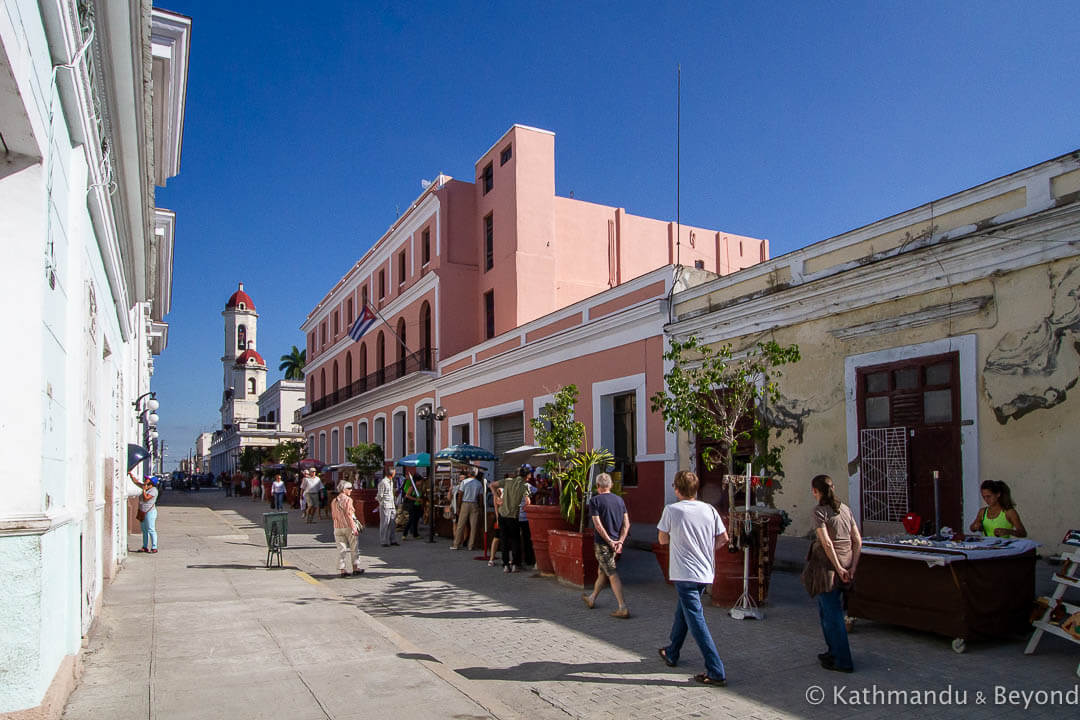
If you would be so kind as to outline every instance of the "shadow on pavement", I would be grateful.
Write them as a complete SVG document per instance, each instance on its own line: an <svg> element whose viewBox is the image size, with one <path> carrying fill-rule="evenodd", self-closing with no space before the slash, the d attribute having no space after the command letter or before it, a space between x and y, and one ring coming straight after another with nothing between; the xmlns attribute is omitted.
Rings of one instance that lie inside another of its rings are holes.
<svg viewBox="0 0 1080 720"><path fill-rule="evenodd" d="M654 674L667 670L658 662L643 660L635 662L600 662L575 664L546 661L526 662L504 668L474 667L455 668L455 671L467 678L475 680L535 681L568 681L623 685L681 686L692 684L686 679L664 679L652 677L640 677L644 674ZM687 676L682 672L682 678Z"/></svg>

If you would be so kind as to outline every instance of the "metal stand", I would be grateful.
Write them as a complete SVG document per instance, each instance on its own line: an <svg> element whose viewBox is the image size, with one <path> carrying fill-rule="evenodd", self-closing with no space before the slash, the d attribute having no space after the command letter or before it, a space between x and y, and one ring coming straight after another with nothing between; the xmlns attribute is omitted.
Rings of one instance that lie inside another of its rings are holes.
<svg viewBox="0 0 1080 720"><path fill-rule="evenodd" d="M744 559L743 578L743 591L736 603L729 612L730 616L735 619L764 619L764 612L757 607L750 595L749 588L750 558L751 543L748 542L743 548ZM753 530L750 509L750 504L752 481L751 469L748 465L745 483L745 514L743 526L744 536L749 538Z"/></svg>
<svg viewBox="0 0 1080 720"><path fill-rule="evenodd" d="M277 562L277 567L283 567L282 538L278 529L275 525L271 532L266 563L267 568L273 567L272 561L275 557Z"/></svg>

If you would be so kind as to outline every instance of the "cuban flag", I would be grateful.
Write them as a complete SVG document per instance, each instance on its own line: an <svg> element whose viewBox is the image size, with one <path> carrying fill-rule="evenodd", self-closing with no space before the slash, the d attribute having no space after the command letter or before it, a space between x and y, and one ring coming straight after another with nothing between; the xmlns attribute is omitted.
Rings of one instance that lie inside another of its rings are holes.
<svg viewBox="0 0 1080 720"><path fill-rule="evenodd" d="M375 324L377 317L369 306L365 305L361 313L349 331L349 336L355 341L359 341L366 332Z"/></svg>

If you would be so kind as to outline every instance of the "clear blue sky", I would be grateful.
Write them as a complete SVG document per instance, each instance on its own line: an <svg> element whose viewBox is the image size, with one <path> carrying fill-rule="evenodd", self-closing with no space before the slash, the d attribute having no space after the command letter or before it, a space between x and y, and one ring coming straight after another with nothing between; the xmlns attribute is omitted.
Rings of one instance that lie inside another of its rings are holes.
<svg viewBox="0 0 1080 720"><path fill-rule="evenodd" d="M1080 101L1075 74L1080 64L1080 6L1073 2L659 3L653 2L389 2L247 3L225 0L159 0L161 7L191 16L193 28L181 171L157 196L157 204L178 213L169 347L158 359L152 385L158 393L169 467L192 448L196 433L219 427L223 341L221 310L240 279L258 307L258 349L271 367L268 384L279 378L278 358L304 339L298 328L309 310L420 193L420 182L441 172L470 181L475 160L515 122L556 132L556 191L654 218L675 219L676 65L682 64L682 222L770 239L773 257L1080 147Z"/></svg>

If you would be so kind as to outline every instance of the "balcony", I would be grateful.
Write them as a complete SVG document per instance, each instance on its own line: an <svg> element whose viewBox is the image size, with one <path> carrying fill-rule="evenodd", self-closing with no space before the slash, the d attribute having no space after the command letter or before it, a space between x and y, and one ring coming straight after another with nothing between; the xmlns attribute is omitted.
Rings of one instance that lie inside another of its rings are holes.
<svg viewBox="0 0 1080 720"><path fill-rule="evenodd" d="M437 351L433 348L422 349L355 381L351 384L329 393L323 397L312 402L304 411L305 416L324 410L397 379L416 372L433 370L433 361Z"/></svg>

